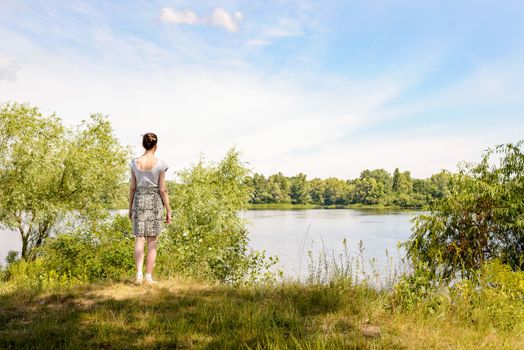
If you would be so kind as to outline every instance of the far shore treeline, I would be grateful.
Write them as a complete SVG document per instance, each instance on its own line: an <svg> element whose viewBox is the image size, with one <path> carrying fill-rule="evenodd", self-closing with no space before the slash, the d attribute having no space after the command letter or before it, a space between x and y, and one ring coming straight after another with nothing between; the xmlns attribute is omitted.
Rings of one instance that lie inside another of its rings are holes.
<svg viewBox="0 0 524 350"><path fill-rule="evenodd" d="M418 208L429 205L446 194L452 177L451 173L443 170L427 179L413 179L409 171L400 172L397 167L392 174L383 169L367 170L362 171L359 178L346 180L333 177L325 179L315 178L308 180L305 174L301 173L294 176L286 177L281 172L265 177L261 174L256 173L247 179L249 185L253 190L250 204L270 204L274 203L291 204L310 204L321 206L373 205Z"/></svg>
<svg viewBox="0 0 524 350"><path fill-rule="evenodd" d="M417 179L412 177L409 171L400 171L397 167L392 174L385 169L363 170L358 178L345 180L333 177L324 179L316 178L308 180L306 174L300 173L294 176L286 176L281 172L266 177L262 174L255 173L246 177L245 181L251 191L249 202L249 209L275 209L298 208L338 208L363 206L420 209L426 208L448 194L453 178L453 173L443 170L425 179ZM129 185L127 181L121 185L119 199L116 208L123 209L127 207ZM168 181L171 187L177 184L173 181Z"/></svg>

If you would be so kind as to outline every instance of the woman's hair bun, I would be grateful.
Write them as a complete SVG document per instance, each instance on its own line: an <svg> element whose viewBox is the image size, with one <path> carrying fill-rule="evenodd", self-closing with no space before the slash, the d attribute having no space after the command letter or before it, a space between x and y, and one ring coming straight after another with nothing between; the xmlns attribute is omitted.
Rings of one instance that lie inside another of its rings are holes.
<svg viewBox="0 0 524 350"><path fill-rule="evenodd" d="M142 144L145 149L148 150L152 149L157 143L157 136L153 133L150 132L143 135L143 139Z"/></svg>

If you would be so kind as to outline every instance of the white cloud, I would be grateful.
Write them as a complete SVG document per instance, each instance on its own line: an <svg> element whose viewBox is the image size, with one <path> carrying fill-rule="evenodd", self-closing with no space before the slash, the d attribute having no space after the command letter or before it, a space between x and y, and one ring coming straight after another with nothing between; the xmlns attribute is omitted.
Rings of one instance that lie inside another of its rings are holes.
<svg viewBox="0 0 524 350"><path fill-rule="evenodd" d="M161 20L167 23L194 25L209 25L223 28L229 32L238 32L240 23L243 19L243 15L241 12L237 11L232 14L220 7L215 9L209 18L199 18L195 12L191 10L178 11L171 7L164 7L161 11Z"/></svg>
<svg viewBox="0 0 524 350"><path fill-rule="evenodd" d="M234 15L235 19L237 22L241 22L243 20L243 16L241 12L237 11L235 11Z"/></svg>
<svg viewBox="0 0 524 350"><path fill-rule="evenodd" d="M256 48L259 48L270 45L271 43L271 41L263 39L251 39L253 40L248 40L246 43L246 45Z"/></svg>
<svg viewBox="0 0 524 350"><path fill-rule="evenodd" d="M246 44L251 47L256 48L260 48L271 45L276 39L295 37L304 35L302 26L304 25L298 21L287 18L281 18L273 24L261 31L260 35L257 37L248 41Z"/></svg>
<svg viewBox="0 0 524 350"><path fill-rule="evenodd" d="M199 21L198 17L192 10L188 10L178 11L173 8L169 7L164 7L161 11L161 17L160 17L162 21L170 23L179 24L196 25Z"/></svg>
<svg viewBox="0 0 524 350"><path fill-rule="evenodd" d="M222 8L216 8L213 13L209 21L210 24L216 26L221 27L225 29L230 32L237 32L239 29L239 25L243 18L242 14L237 11L233 16L228 12Z"/></svg>
<svg viewBox="0 0 524 350"><path fill-rule="evenodd" d="M18 64L17 64L9 58L0 56L0 81L2 80L13 81L16 79L17 72L20 68Z"/></svg>
<svg viewBox="0 0 524 350"><path fill-rule="evenodd" d="M282 37L286 37L301 36L303 33L303 31L301 23L295 20L288 18L280 18L275 25L265 31L264 34L267 37L275 37L277 38Z"/></svg>

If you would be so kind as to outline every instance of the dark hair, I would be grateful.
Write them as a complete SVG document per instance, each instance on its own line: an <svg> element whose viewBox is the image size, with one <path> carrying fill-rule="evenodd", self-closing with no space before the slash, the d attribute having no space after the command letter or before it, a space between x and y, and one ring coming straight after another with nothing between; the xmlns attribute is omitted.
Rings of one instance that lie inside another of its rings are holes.
<svg viewBox="0 0 524 350"><path fill-rule="evenodd" d="M142 144L145 149L148 150L152 149L157 143L157 136L153 133L147 133L143 135L143 139Z"/></svg>

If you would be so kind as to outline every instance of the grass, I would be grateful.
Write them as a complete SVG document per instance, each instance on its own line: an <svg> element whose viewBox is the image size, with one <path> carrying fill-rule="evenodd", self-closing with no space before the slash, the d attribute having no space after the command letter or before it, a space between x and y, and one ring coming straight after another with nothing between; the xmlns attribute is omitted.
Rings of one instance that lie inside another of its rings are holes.
<svg viewBox="0 0 524 350"><path fill-rule="evenodd" d="M379 292L362 284L352 285L348 283L304 284L284 281L277 284L235 287L178 277L164 280L153 286L136 286L129 282L102 282L72 287L37 291L8 288L8 284L0 285L0 348L11 349L37 348L46 349L250 349L485 349L524 349L524 339L519 328L503 331L487 326L480 326L459 321L449 313L429 315L423 312L394 310L389 307L390 292Z"/></svg>

